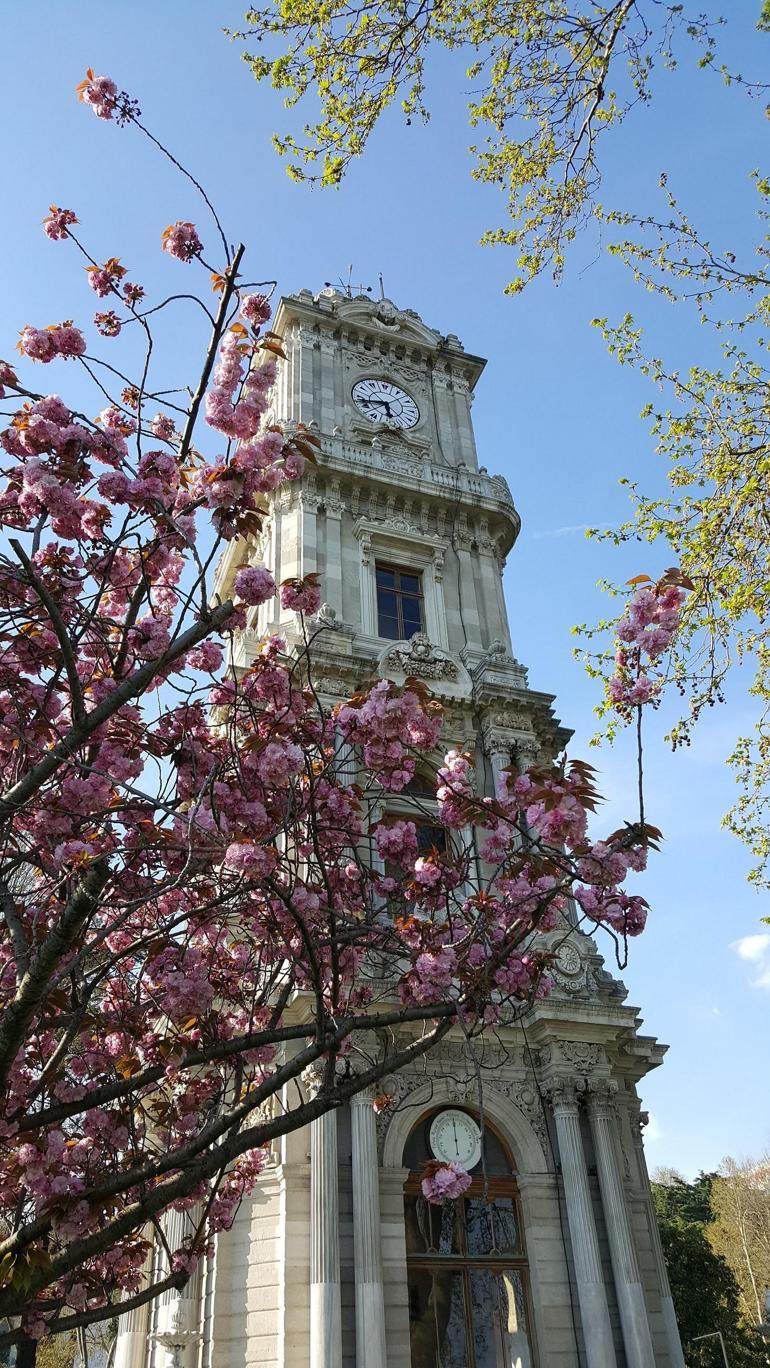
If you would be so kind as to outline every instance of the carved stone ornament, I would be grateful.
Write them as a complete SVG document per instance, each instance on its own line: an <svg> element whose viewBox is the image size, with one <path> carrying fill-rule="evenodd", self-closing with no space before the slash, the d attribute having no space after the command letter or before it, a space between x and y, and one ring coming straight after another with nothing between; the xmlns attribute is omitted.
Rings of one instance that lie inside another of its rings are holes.
<svg viewBox="0 0 770 1368"><path fill-rule="evenodd" d="M576 1071L582 1074L591 1073L598 1065L602 1056L601 1048L597 1044L589 1042L561 1041L558 1047L563 1058L574 1067Z"/></svg>
<svg viewBox="0 0 770 1368"><path fill-rule="evenodd" d="M459 679L458 666L446 653L433 646L425 633L416 633L408 643L398 645L389 650L383 660L383 669L400 671L408 676L437 680L445 679L455 682Z"/></svg>
<svg viewBox="0 0 770 1368"><path fill-rule="evenodd" d="M337 619L337 614L335 609L327 603L322 603L314 620L318 625L327 629L340 630L341 624Z"/></svg>

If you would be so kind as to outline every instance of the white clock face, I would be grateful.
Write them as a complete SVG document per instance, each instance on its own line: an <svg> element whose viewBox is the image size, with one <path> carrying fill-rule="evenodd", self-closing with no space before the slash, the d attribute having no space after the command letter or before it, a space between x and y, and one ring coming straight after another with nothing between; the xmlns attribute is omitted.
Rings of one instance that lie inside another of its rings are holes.
<svg viewBox="0 0 770 1368"><path fill-rule="evenodd" d="M420 416L417 404L406 392L390 382L378 379L360 379L353 385L352 396L360 412L370 421L392 427L405 429L415 426Z"/></svg>
<svg viewBox="0 0 770 1368"><path fill-rule="evenodd" d="M481 1131L476 1121L465 1112L455 1109L448 1109L439 1113L433 1120L430 1127L429 1138L430 1149L435 1158L445 1162L457 1162L469 1170L475 1167L481 1159Z"/></svg>

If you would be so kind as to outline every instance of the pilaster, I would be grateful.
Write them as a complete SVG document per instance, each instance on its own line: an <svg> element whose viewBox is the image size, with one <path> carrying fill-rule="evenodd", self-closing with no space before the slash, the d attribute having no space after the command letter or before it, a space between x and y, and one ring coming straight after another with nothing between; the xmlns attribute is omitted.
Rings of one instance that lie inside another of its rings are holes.
<svg viewBox="0 0 770 1368"><path fill-rule="evenodd" d="M354 1096L351 1101L352 1177L355 1280L356 1368L387 1368L382 1258L380 1242L380 1204L376 1122L371 1091L367 1090Z"/></svg>
<svg viewBox="0 0 770 1368"><path fill-rule="evenodd" d="M310 1368L338 1368L342 1360L337 1135L337 1113L330 1110L311 1124L311 1170L310 1343Z"/></svg>
<svg viewBox="0 0 770 1368"><path fill-rule="evenodd" d="M588 1368L616 1368L616 1359L589 1185L587 1168L580 1129L579 1107L574 1082L570 1080L556 1080L549 1087L556 1132L585 1348Z"/></svg>

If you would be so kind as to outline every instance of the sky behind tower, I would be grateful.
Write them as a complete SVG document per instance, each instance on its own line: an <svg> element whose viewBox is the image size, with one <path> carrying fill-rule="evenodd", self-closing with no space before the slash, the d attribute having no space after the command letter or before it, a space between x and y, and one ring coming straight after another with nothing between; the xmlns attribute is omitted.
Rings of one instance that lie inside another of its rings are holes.
<svg viewBox="0 0 770 1368"><path fill-rule="evenodd" d="M524 526L505 573L515 652L529 668L531 686L556 693L558 715L577 732L572 750L596 763L608 805L600 826L633 817L634 759L630 738L588 754L597 690L572 657L571 627L612 611L595 586L600 579L659 572L668 562L664 548L615 549L585 541L585 527L617 525L628 512L623 475L660 489L661 475L639 410L653 396L644 378L618 369L589 320L632 310L648 328L651 348L679 363L701 357L705 338L694 319L640 293L590 232L580 241L559 288L544 278L515 300L502 295L515 266L506 252L477 246L482 230L503 220L503 200L470 182L461 60L443 55L432 64L431 124L406 128L396 115L385 121L339 191L320 192L290 183L270 146L270 132L286 126L278 95L255 84L221 27L242 21L238 4L193 0L182 4L28 3L5 2L1 9L6 58L0 101L7 193L0 228L0 355L11 357L19 328L93 313L93 298L67 245L47 242L39 227L50 202L74 207L96 258L118 255L151 290L183 288L181 269L157 251L162 227L176 219L193 219L213 246L213 235L192 190L135 133L98 122L74 101L74 86L90 65L138 97L147 123L204 182L232 237L248 242L252 275L274 278L283 292L348 279L377 288L381 272L387 296L490 360L473 406L480 462L508 479ZM642 1083L642 1099L654 1116L648 1132L649 1165L670 1164L689 1174L714 1167L725 1153L753 1153L770 1144L766 1050L770 979L770 930L759 925L770 904L745 884L749 857L719 823L735 789L724 759L753 714L742 680L735 678L726 705L708 716L686 754L672 755L663 744L666 716L654 715L647 727L647 809L667 839L640 886L652 907L647 932L634 944L623 977L649 1031L671 1045L666 1064ZM763 165L768 127L762 106L696 68L695 53L683 47L681 70L657 75L653 107L637 111L609 146L604 204L663 212L660 172L719 247L748 253L757 233L750 171ZM728 57L747 75L764 69L769 41L754 30L759 0L742 0L723 36ZM176 384L188 379L198 340L192 327L172 336Z"/></svg>

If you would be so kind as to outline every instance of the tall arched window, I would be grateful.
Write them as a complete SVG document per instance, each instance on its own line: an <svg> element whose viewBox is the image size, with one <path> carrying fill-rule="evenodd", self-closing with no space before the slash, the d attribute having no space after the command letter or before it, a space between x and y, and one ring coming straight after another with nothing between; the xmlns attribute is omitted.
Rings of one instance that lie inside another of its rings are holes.
<svg viewBox="0 0 770 1368"><path fill-rule="evenodd" d="M514 1165L505 1145L487 1122L484 1137L484 1166L479 1162L472 1172L474 1182L462 1198L440 1206L428 1204L419 1190L423 1163L432 1156L429 1144L430 1127L437 1114L436 1110L423 1117L411 1134L404 1150L404 1163L411 1171L405 1186L405 1217L412 1368L536 1368L531 1338L528 1275Z"/></svg>

